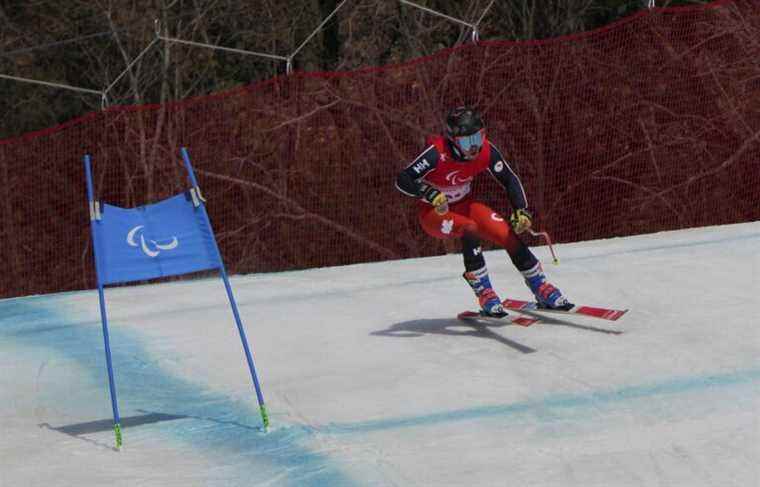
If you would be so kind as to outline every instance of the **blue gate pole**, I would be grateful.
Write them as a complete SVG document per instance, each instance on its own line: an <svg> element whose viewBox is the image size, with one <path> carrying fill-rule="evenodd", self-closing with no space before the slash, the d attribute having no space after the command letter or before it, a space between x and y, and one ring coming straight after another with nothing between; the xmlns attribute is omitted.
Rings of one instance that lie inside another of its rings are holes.
<svg viewBox="0 0 760 487"><path fill-rule="evenodd" d="M97 259L94 258L96 270L101 318L105 349L110 394L114 420L114 429L117 449L122 446L122 438L118 405L113 371L106 309L104 291L101 278L101 273L97 263ZM96 206L94 196L90 155L84 155L84 161L87 181L87 185L93 247L93 255L96 256L97 246L95 227L97 220L96 216L99 211Z"/></svg>
<svg viewBox="0 0 760 487"><path fill-rule="evenodd" d="M186 148L182 147L181 152L192 185L194 189L198 190L198 199L199 207L206 223L211 231L213 237L212 240L219 264L219 268L232 309L241 340L256 393L262 419L265 430L269 425L269 419L259 381L257 375L253 358L239 313L238 308L229 281L228 276L216 240L211 223L208 217L203 201L200 197L199 187Z"/></svg>

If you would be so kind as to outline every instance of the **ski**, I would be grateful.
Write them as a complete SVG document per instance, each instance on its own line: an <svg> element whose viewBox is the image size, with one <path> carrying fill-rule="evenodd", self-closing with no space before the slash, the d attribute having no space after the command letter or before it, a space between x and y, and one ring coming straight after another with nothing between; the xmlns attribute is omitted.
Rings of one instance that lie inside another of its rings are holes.
<svg viewBox="0 0 760 487"><path fill-rule="evenodd" d="M505 308L518 311L539 312L566 314L574 314L596 318L612 321L616 321L626 313L628 309L623 310L594 307L582 305L577 305L567 310L552 309L543 307L539 305L535 302L510 299L505 299L502 303Z"/></svg>
<svg viewBox="0 0 760 487"><path fill-rule="evenodd" d="M464 311L457 316L457 318L463 321L478 322L500 325L509 324L514 324L527 327L539 321L539 319L530 317L515 315L508 315L501 317L490 316L478 312L470 311Z"/></svg>

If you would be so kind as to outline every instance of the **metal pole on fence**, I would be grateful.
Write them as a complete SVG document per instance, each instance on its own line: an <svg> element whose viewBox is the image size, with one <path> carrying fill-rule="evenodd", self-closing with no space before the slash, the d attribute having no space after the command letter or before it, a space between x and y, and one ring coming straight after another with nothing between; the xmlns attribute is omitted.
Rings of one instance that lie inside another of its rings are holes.
<svg viewBox="0 0 760 487"><path fill-rule="evenodd" d="M34 50L46 49L78 42L84 40L114 35L112 31L103 31L105 32L100 32L69 39L34 46L25 48L17 49L12 51L0 52L0 56L8 57L16 55L36 51ZM121 29L116 32L123 32L129 29Z"/></svg>
<svg viewBox="0 0 760 487"><path fill-rule="evenodd" d="M348 0L343 0L317 27L287 58L288 64L288 71L291 72L292 70L292 60L300 51L322 28L343 6Z"/></svg>
<svg viewBox="0 0 760 487"><path fill-rule="evenodd" d="M65 84L59 83L49 82L27 78L18 77L4 74L0 74L0 78L7 79L15 81L28 83L42 85L50 87L59 88L74 91L93 94L102 95L104 92L96 90L85 88L77 87Z"/></svg>
<svg viewBox="0 0 760 487"><path fill-rule="evenodd" d="M239 54L266 58L280 61L284 61L287 63L286 70L289 74L291 67L291 58L279 55L267 53L251 51L237 48L233 48L187 40L162 35L160 31L160 24L156 18L155 22L156 38L165 42L186 45Z"/></svg>
<svg viewBox="0 0 760 487"><path fill-rule="evenodd" d="M155 45L158 40L158 36L151 41L151 42L135 59L131 61L125 69L114 80L103 92L103 96L106 104L107 104L107 97L108 93L113 87L143 56Z"/></svg>
<svg viewBox="0 0 760 487"><path fill-rule="evenodd" d="M481 21L483 17L493 3L487 7L485 12L482 14L480 19L474 24L465 21L432 9L407 0L398 0L402 3L429 13L446 19L453 22L469 27L472 31L471 37L473 42L476 43L479 41L479 36L477 24Z"/></svg>
<svg viewBox="0 0 760 487"><path fill-rule="evenodd" d="M495 0L491 0L491 1L484 10L480 16L477 20L473 25L472 39L474 43L479 42L480 38L478 28L483 19L495 2Z"/></svg>
<svg viewBox="0 0 760 487"><path fill-rule="evenodd" d="M158 39L168 42L189 45L197 47L209 48L215 50L230 52L245 55L250 55L285 61L288 61L287 57L265 53L256 52L240 49L208 44L163 36L159 36Z"/></svg>
<svg viewBox="0 0 760 487"><path fill-rule="evenodd" d="M477 27L482 21L485 16L488 12L495 2L495 0L491 0L491 1L484 10L483 12L477 20L474 25Z"/></svg>
<svg viewBox="0 0 760 487"><path fill-rule="evenodd" d="M414 7L429 13L446 19L459 24L464 25L471 28L474 28L474 25L462 20L437 11L427 7L417 4L408 0L400 0L401 3Z"/></svg>

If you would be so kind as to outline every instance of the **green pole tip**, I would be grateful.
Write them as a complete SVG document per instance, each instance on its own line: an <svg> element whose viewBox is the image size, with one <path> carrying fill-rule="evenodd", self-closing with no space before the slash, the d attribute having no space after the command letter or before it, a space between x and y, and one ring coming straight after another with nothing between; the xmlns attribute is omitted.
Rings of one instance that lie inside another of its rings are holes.
<svg viewBox="0 0 760 487"><path fill-rule="evenodd" d="M122 442L122 436L120 424L116 423L114 426L115 437L116 441L116 449L120 449L123 443Z"/></svg>
<svg viewBox="0 0 760 487"><path fill-rule="evenodd" d="M264 405L262 405L261 407L260 405L260 410L263 423L265 429L269 429L269 419L267 411Z"/></svg>

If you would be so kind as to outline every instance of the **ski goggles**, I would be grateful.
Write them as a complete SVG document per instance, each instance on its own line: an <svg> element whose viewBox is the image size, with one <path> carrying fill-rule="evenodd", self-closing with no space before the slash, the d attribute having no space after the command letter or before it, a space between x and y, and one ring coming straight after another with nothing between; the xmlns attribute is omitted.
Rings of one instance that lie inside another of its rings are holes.
<svg viewBox="0 0 760 487"><path fill-rule="evenodd" d="M454 138L457 145L462 151L466 152L470 152L474 148L478 149L483 146L484 136L484 132L485 131L481 130L473 134L464 136L458 136Z"/></svg>

